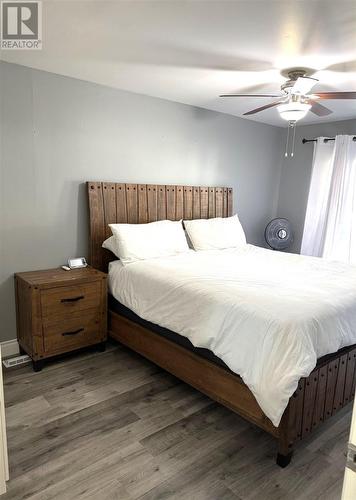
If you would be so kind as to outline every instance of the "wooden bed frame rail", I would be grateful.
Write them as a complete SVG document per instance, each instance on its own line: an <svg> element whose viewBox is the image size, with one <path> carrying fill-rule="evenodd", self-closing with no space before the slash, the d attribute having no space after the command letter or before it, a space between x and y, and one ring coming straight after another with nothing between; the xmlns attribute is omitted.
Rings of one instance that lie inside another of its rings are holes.
<svg viewBox="0 0 356 500"><path fill-rule="evenodd" d="M280 425L276 428L263 412L249 389L238 375L168 340L148 329L109 309L109 333L111 337L137 352L179 378L268 432L278 440L277 464L284 467L290 462L295 444L307 436L316 428L353 400L356 380L356 345L351 346L319 360L318 364L309 377L301 379L297 389L291 398L283 415ZM232 189L227 187L169 186L102 182L87 182L90 217L90 262L93 267L106 271L108 263L115 258L110 252L103 250L101 246L104 239L110 236L109 223L144 223L167 218L173 220L232 216Z"/></svg>

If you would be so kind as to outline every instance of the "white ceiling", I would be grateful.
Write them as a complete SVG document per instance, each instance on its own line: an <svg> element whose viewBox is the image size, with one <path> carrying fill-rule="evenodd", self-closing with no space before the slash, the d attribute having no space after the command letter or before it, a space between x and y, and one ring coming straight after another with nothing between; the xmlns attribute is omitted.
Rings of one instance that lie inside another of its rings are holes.
<svg viewBox="0 0 356 500"><path fill-rule="evenodd" d="M280 74L280 70L287 67L304 66L316 69L320 83L312 90L356 90L356 1L300 0L288 1L256 0L214 1L210 0L178 1L169 0L159 1L67 1L44 0L43 5L43 51L1 50L0 55L3 60L118 88L202 107L238 116L251 109L271 102L270 98L252 98L220 99L218 94L242 92L275 92L285 80ZM350 101L322 101L334 112L331 116L320 118L309 112L303 123L356 118L356 100ZM280 126L287 125L280 118L276 109L270 109L248 118Z"/></svg>

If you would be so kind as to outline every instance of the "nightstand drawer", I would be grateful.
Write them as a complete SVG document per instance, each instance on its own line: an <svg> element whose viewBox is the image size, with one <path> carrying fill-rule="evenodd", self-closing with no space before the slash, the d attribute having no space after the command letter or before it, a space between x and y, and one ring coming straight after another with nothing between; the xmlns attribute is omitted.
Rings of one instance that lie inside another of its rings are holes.
<svg viewBox="0 0 356 500"><path fill-rule="evenodd" d="M70 318L59 320L55 322L44 322L43 329L44 349L46 353L55 353L69 350L96 343L101 341L103 336L101 325L101 319L96 309L70 316Z"/></svg>
<svg viewBox="0 0 356 500"><path fill-rule="evenodd" d="M42 316L47 317L68 312L70 313L100 306L101 296L101 283L98 281L88 283L63 287L58 287L41 291L41 300Z"/></svg>

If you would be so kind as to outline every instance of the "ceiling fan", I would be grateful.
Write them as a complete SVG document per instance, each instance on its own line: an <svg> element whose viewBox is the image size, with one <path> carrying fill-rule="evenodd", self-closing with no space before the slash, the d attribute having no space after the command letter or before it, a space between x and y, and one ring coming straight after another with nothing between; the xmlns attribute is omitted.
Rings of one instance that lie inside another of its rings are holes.
<svg viewBox="0 0 356 500"><path fill-rule="evenodd" d="M273 94L224 94L219 97L261 97L265 98L270 97L279 99L273 102L246 112L242 115L252 115L273 107L277 107L281 117L290 122L295 122L303 118L309 110L313 113L319 116L326 116L332 113L332 111L318 102L318 100L337 99L356 99L356 92L317 92L309 94L311 90L318 81L318 79L308 76L309 70L302 68L294 68L283 71L281 75L287 75L289 79L281 85L281 92Z"/></svg>

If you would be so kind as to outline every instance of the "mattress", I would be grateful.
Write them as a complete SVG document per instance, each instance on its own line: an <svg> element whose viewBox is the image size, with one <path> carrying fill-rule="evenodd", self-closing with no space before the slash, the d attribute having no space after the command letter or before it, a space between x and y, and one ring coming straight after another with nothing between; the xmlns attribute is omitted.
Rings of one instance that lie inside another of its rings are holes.
<svg viewBox="0 0 356 500"><path fill-rule="evenodd" d="M121 303L142 319L183 336L196 347L207 349L226 364L228 368L242 377L265 413L277 427L283 413L301 377L307 377L315 367L318 359L356 342L356 268L322 259L276 252L247 245L239 250L231 250L196 252L192 251L178 256L140 261L124 266L118 261L111 263L109 270L109 286L111 294Z"/></svg>

